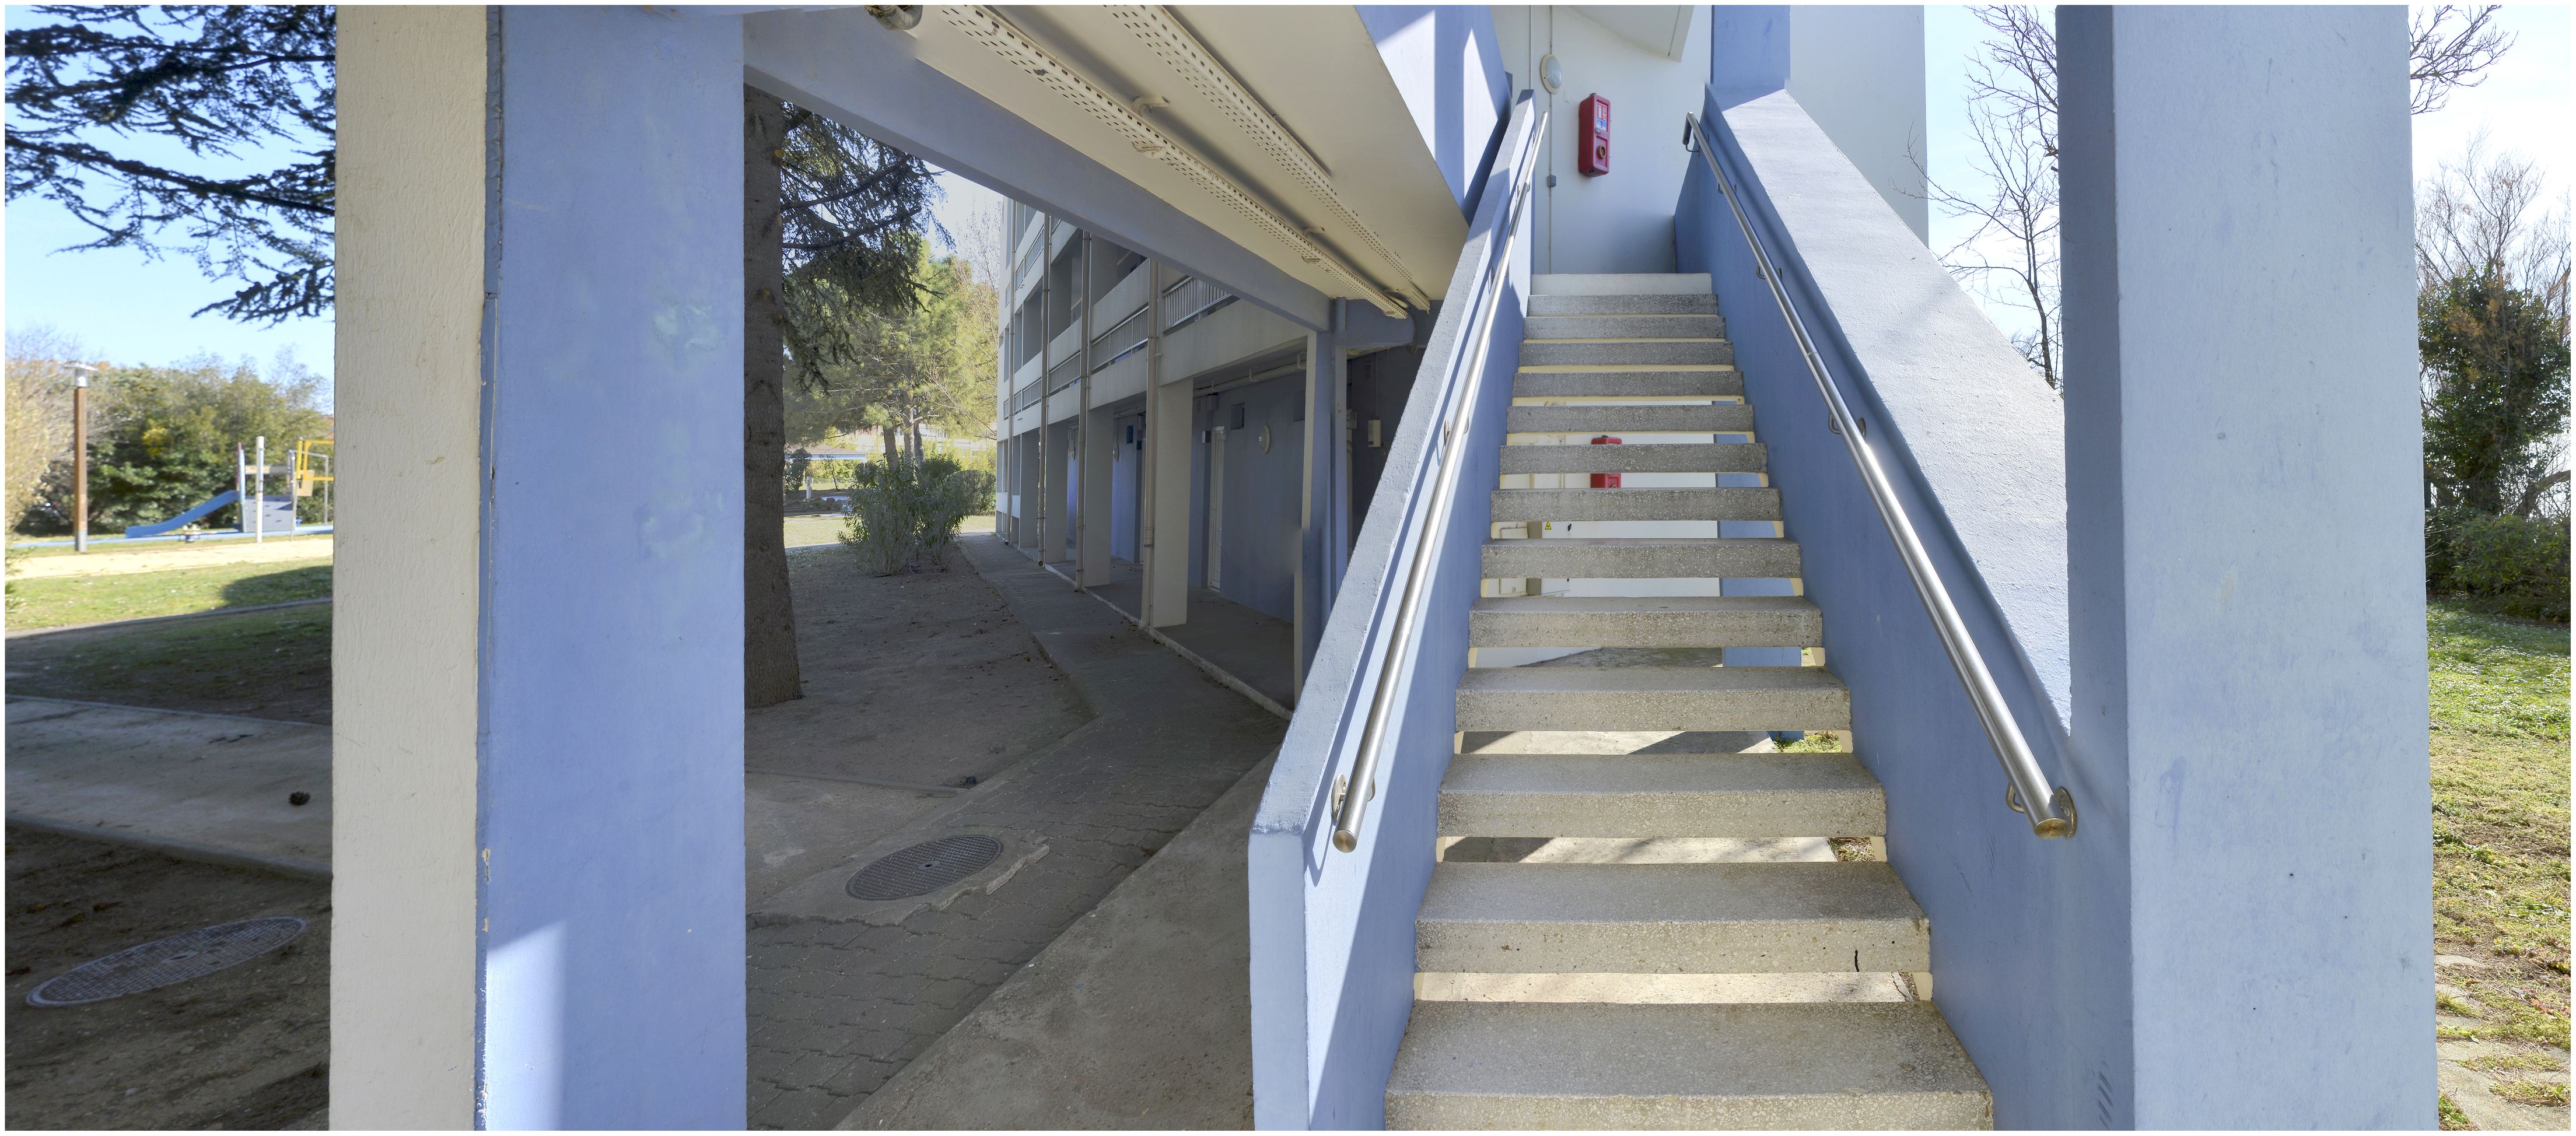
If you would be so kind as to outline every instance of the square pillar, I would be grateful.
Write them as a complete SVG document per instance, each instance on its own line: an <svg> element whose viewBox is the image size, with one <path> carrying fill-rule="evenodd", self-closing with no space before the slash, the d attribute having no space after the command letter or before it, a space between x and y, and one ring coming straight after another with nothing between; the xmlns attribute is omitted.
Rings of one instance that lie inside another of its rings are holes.
<svg viewBox="0 0 2576 1136"><path fill-rule="evenodd" d="M1066 560L1069 552L1072 453L1077 433L1073 419L1063 423L1046 423L1039 426L1043 456L1039 551L1040 563L1054 563Z"/></svg>
<svg viewBox="0 0 2576 1136"><path fill-rule="evenodd" d="M1086 587L1112 582L1112 463L1117 447L1112 415L1106 410L1085 409L1077 435L1080 440L1080 475L1077 479L1080 505L1076 515L1079 532L1077 542L1077 580Z"/></svg>
<svg viewBox="0 0 2576 1136"><path fill-rule="evenodd" d="M2083 813L2075 840L2127 861L2130 1085L2103 1085L2102 1124L2134 1128L2433 1127L2436 1119L2420 435L2415 369L2407 13L2399 7L2068 7L2057 9L2063 103L2064 306L2073 703L2070 777Z"/></svg>
<svg viewBox="0 0 2576 1136"><path fill-rule="evenodd" d="M1140 537L1146 623L1151 627L1170 627L1187 622L1192 524L1193 390L1185 376L1169 375L1163 361L1163 264L1158 260L1148 264L1150 293L1146 423L1145 488L1146 511Z"/></svg>
<svg viewBox="0 0 2576 1136"><path fill-rule="evenodd" d="M612 8L364 8L341 14L341 426L349 443L335 645L332 1122L345 1127L733 1128L745 1119L742 732L742 65L739 21Z"/></svg>
<svg viewBox="0 0 2576 1136"><path fill-rule="evenodd" d="M1306 372L1301 411L1303 474L1298 558L1294 595L1294 684L1299 691L1320 642L1347 548L1336 536L1348 505L1342 477L1348 432L1341 428L1347 363L1339 330L1312 332L1306 336ZM1336 300L1337 310L1349 302Z"/></svg>

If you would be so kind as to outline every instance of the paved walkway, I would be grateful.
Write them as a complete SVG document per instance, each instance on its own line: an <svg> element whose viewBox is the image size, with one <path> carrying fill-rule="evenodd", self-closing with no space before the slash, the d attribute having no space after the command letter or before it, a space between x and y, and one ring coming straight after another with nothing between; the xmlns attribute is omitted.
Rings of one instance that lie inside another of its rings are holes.
<svg viewBox="0 0 2576 1136"><path fill-rule="evenodd" d="M844 1129L950 1130L1117 1129L1249 1129L1252 1125L1246 856L1248 833L1272 765L1265 761L961 1022L839 1124Z"/></svg>
<svg viewBox="0 0 2576 1136"><path fill-rule="evenodd" d="M330 733L328 726L12 695L7 701L7 818L10 823L160 851L175 856L327 879L331 852Z"/></svg>
<svg viewBox="0 0 2576 1136"><path fill-rule="evenodd" d="M954 798L883 844L908 843L963 829L1002 835L1018 868L999 881L887 921L878 913L755 912L749 937L750 1125L762 1128L827 1127L839 1121L983 1002L1276 748L1284 723L1147 638L1094 598L1080 593L987 535L960 541L969 558L1100 716L1051 750ZM781 895L837 891L837 880L819 877Z"/></svg>

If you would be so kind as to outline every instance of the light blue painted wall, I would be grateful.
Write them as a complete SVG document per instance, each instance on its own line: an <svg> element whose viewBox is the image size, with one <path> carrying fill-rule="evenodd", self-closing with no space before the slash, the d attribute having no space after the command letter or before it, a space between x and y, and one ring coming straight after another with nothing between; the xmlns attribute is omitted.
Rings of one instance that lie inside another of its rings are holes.
<svg viewBox="0 0 2576 1136"><path fill-rule="evenodd" d="M1335 773L1349 769L1382 653L1432 468L1425 460L1454 370L1464 373L1463 309L1452 303L1427 344L1425 368L1392 438L1381 492L1375 496L1252 829L1247 852L1255 1120L1263 1128L1371 1128L1383 1126L1385 1083L1413 1003L1414 917L1431 873L1437 789L1454 745L1455 686L1467 662L1464 637L1427 635L1411 668L1397 668L1399 688L1377 792L1355 852L1330 852L1330 787ZM1474 421L1459 444L1463 486L1494 485L1526 303L1529 248L1524 236L1504 277L1484 377ZM1419 539L1435 540L1436 577L1422 614L1426 627L1461 626L1481 586L1481 546L1490 527L1487 494L1462 492L1446 526ZM1503 195L1499 175L1484 191L1448 295L1468 297L1494 254ZM1502 152L1515 152L1532 127L1530 104L1524 99L1515 109Z"/></svg>
<svg viewBox="0 0 2576 1136"><path fill-rule="evenodd" d="M1963 616L2051 779L2073 787L2085 825L2075 840L2039 842L2003 803L2005 778L1841 440L1827 430L1822 400L1703 165L1686 186L1676 218L1683 269L1711 271L1784 509L1787 536L1802 543L1806 591L1824 611L1826 662L1853 690L1854 748L1888 789L1890 860L1931 918L1937 1001L1995 1092L1998 1124L2007 1127L2118 1127L2127 1124L2125 877L2116 839L2094 840L2093 787L2063 756L2067 645L2062 407L1792 95L1778 91L1726 109L1713 91L1706 116L1783 268L1822 353L1861 418Z"/></svg>
<svg viewBox="0 0 2576 1136"><path fill-rule="evenodd" d="M1114 447L1112 459L1112 557L1134 563L1139 561L1138 545L1142 452L1141 443L1145 420L1142 414L1112 416L1109 441Z"/></svg>
<svg viewBox="0 0 2576 1136"><path fill-rule="evenodd" d="M1783 255L1782 270L2051 779L2072 789L2082 822L2074 839L2041 843L1999 805L2004 781L1900 569L1724 204L1696 174L1679 207L1683 266L1713 271L1792 537L1806 546L1807 589L1825 611L1828 661L1853 689L1856 748L1888 788L1890 858L1931 918L1939 1006L1992 1085L1999 1127L2430 1126L2432 1102L2429 891L2418 461L2411 367L2403 15L2392 10L2063 9L2067 138L2069 397L2060 405L1906 232L1789 92L1711 105L1721 150L1752 189L1746 202Z"/></svg>
<svg viewBox="0 0 2576 1136"><path fill-rule="evenodd" d="M741 286L741 36L737 20L683 19L638 8L513 7L501 10L498 216L487 328L480 704L480 788L483 1123L491 1127L738 1128L745 1117L742 741Z"/></svg>
<svg viewBox="0 0 2576 1136"><path fill-rule="evenodd" d="M1305 423L1296 420L1305 385L1303 375L1289 375L1221 393L1217 398L1217 423L1228 427L1225 448L1223 562L1219 592L1226 598L1284 620L1293 619L1300 548L1300 513L1303 497ZM1243 427L1232 427L1236 407L1244 410ZM1272 440L1266 453L1258 440L1266 429Z"/></svg>
<svg viewBox="0 0 2576 1136"><path fill-rule="evenodd" d="M1356 8L1461 209L1473 213L1473 197L1494 149L1508 96L1490 8L1479 5L1388 5Z"/></svg>
<svg viewBox="0 0 2576 1136"><path fill-rule="evenodd" d="M1710 82L1726 106L1785 88L1853 163L1922 242L1928 240L1930 211L1924 170L1929 162L1922 8L1912 5L1713 5Z"/></svg>
<svg viewBox="0 0 2576 1136"><path fill-rule="evenodd" d="M2139 1127L2434 1127L2435 1098L2420 443L2413 330L2406 12L2397 7L2092 8L2058 9L2064 104L2066 398L2077 760L2098 775L2099 838L2126 841L2131 879L2136 1122Z"/></svg>

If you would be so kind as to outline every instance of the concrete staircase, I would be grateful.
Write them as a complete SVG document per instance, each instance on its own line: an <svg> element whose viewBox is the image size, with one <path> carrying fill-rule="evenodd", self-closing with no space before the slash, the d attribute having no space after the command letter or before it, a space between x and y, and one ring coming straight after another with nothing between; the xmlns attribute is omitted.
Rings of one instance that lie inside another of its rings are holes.
<svg viewBox="0 0 2576 1136"><path fill-rule="evenodd" d="M1753 423L1707 276L1537 276L1505 447L1483 567L1489 582L1465 629L1480 659L1457 690L1457 727L1472 744L1452 762L1438 801L1442 855L1417 919L1417 1001L1387 1089L1389 1128L1990 1128L1992 1103L1983 1080L1929 1000L1928 920L1887 863L1836 860L1817 838L1882 836L1885 811L1882 787L1849 753L1661 752L1699 732L1848 730L1850 693L1824 666L1715 666L1713 648L1801 648L1810 663L1821 654L1822 614L1801 595L1605 594L1714 591L1714 579L1796 579L1801 551L1769 524L1770 536L1718 535L1723 522L1778 522L1778 490L1744 483L1766 468ZM1589 652L1533 665L1487 665L1545 654L1532 648ZM1597 594L1527 594L1541 580ZM1474 739L1499 736L1522 742L1478 752ZM1585 488L1606 472L1624 476L1622 488ZM1666 742L1636 753L1639 735ZM1603 433L1624 444L1582 444Z"/></svg>

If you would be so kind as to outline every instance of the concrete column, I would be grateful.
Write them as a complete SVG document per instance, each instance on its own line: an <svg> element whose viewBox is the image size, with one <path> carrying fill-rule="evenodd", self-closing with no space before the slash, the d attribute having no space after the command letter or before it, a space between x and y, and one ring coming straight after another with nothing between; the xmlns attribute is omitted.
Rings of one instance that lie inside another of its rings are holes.
<svg viewBox="0 0 2576 1136"><path fill-rule="evenodd" d="M1302 444L1303 476L1299 554L1294 595L1294 683L1299 690L1320 641L1346 549L1335 540L1338 513L1347 511L1347 493L1340 480L1347 434L1340 427L1347 360L1337 330L1307 334ZM1349 302L1336 301L1337 310Z"/></svg>
<svg viewBox="0 0 2576 1136"><path fill-rule="evenodd" d="M1078 421L1069 420L1062 423L1047 423L1038 427L1043 457L1040 555L1041 563L1061 562L1068 557L1070 524L1069 509L1073 442L1076 436Z"/></svg>
<svg viewBox="0 0 2576 1136"><path fill-rule="evenodd" d="M349 1128L472 1128L476 1119L479 950L476 865L481 391L480 326L485 272L487 9L476 7L355 7L339 17L336 405L340 445L334 580L334 926L331 973L331 1122Z"/></svg>
<svg viewBox="0 0 2576 1136"><path fill-rule="evenodd" d="M1076 479L1080 498L1077 579L1085 587L1112 582L1112 463L1117 447L1112 415L1106 410L1086 409L1081 418L1080 476Z"/></svg>
<svg viewBox="0 0 2576 1136"><path fill-rule="evenodd" d="M1030 555L1036 555L1040 500L1039 467L1039 435L1033 429L1014 436L1014 480L1018 511L1014 521L1014 544Z"/></svg>
<svg viewBox="0 0 2576 1136"><path fill-rule="evenodd" d="M2123 1101L2105 1092L2106 1124L2139 1128L2433 1127L2435 1102L2420 468L2413 343L2406 12L2400 8L2059 8L2062 91L2066 392L2074 758L2084 842L2125 855L2130 892L2128 1015L2135 1075Z"/></svg>
<svg viewBox="0 0 2576 1136"><path fill-rule="evenodd" d="M739 1127L745 1110L742 746L740 23L606 8L391 9L343 15L344 225L341 424L352 444L335 655L333 1121L352 1127Z"/></svg>
<svg viewBox="0 0 2576 1136"><path fill-rule="evenodd" d="M1193 410L1191 384L1167 373L1164 363L1164 313L1162 297L1167 275L1161 260L1148 263L1150 294L1145 475L1147 510L1140 539L1147 624L1152 627L1176 626L1187 621L1190 572Z"/></svg>

